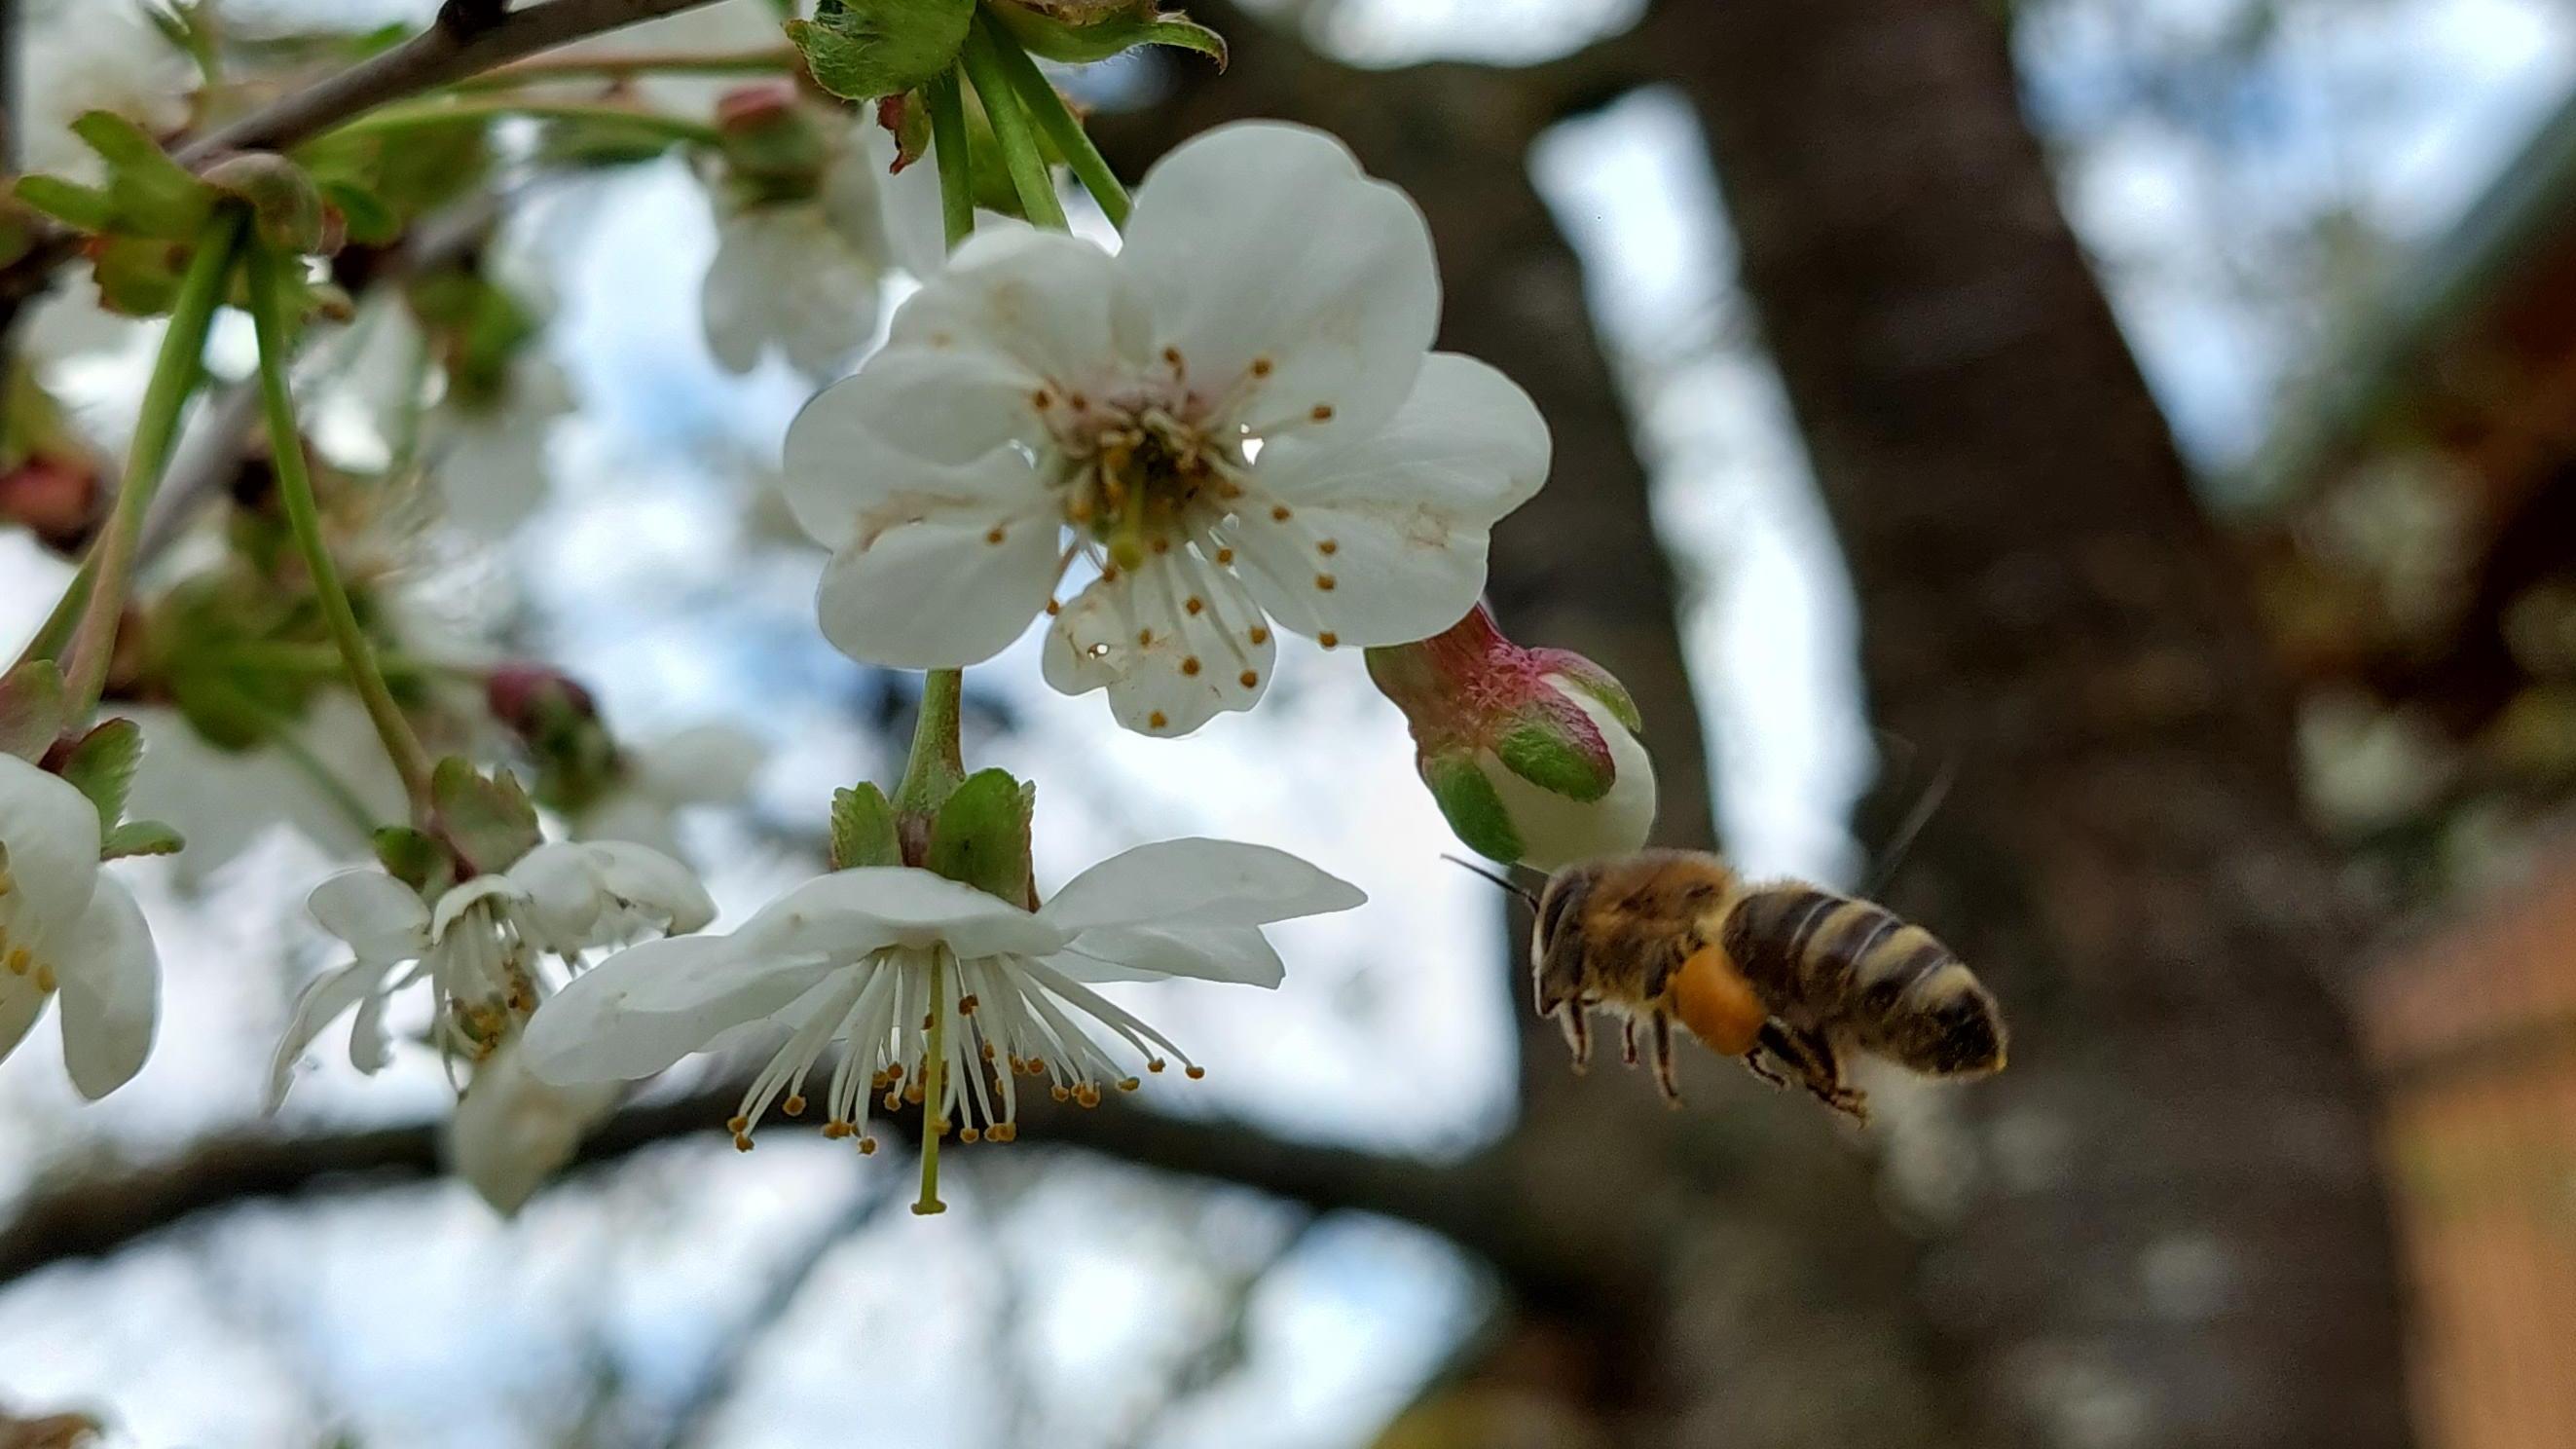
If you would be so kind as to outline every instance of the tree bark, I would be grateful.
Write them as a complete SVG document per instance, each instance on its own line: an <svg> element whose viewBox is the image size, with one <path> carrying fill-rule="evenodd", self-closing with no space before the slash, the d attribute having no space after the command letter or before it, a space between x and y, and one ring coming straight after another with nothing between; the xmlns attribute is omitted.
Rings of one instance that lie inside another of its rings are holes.
<svg viewBox="0 0 2576 1449"><path fill-rule="evenodd" d="M1981 1444L2372 1448L2407 1442L2396 1273L2372 1144L2372 1094L2330 983L2361 937L2298 810L2282 686L2235 575L2055 198L2040 148L2023 119L1999 11L1976 0L1732 0L1666 10L1656 50L1684 81L1712 144L1751 294L1799 419L1860 598L1865 676L1878 724L1959 769L1955 787L1889 901L1948 937L2001 994L2016 1032L2009 1071L1940 1100L1956 1110L1957 1210L1929 1261L1928 1294L1971 1385Z"/></svg>

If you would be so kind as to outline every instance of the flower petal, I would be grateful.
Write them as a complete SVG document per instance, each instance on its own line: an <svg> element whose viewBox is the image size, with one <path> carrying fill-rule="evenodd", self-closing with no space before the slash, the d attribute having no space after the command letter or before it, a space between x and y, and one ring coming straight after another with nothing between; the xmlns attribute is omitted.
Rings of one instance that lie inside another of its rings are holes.
<svg viewBox="0 0 2576 1449"><path fill-rule="evenodd" d="M1552 445L1546 425L1527 395L1500 372L1475 359L1439 352L1430 356L1404 405L1381 431L1347 440L1287 436L1270 444L1256 462L1253 491L1227 528L1254 596L1279 623L1311 636L1333 632L1341 643L1364 646L1409 642L1444 631L1472 608L1485 585L1489 529L1538 490L1547 473Z"/></svg>
<svg viewBox="0 0 2576 1449"><path fill-rule="evenodd" d="M728 212L718 223L718 248L703 279L700 296L703 330L711 352L730 372L747 374L773 346L807 374L823 373L839 365L874 335L882 264L877 255L853 243L821 206L808 202L753 206Z"/></svg>
<svg viewBox="0 0 2576 1449"><path fill-rule="evenodd" d="M536 847L508 870L508 877L527 891L527 916L544 939L538 944L560 954L620 941L643 924L681 934L700 929L714 917L715 905L689 867L649 847L619 842L552 842Z"/></svg>
<svg viewBox="0 0 2576 1449"><path fill-rule="evenodd" d="M1194 837L1141 845L1095 865L1076 876L1040 908L1039 919L1069 932L1084 933L1101 926L1236 927L1350 909L1363 903L1367 897L1355 887L1286 852L1258 845Z"/></svg>
<svg viewBox="0 0 2576 1449"><path fill-rule="evenodd" d="M1357 435L1370 430L1403 400L1435 335L1440 287L1428 227L1419 208L1397 187L1367 178L1343 144L1322 131L1272 121L1223 125L1182 144L1153 167L1138 190L1120 261L1152 300L1154 350L1177 348L1195 385L1226 393L1265 359L1268 372L1235 417L1258 433L1286 426Z"/></svg>
<svg viewBox="0 0 2576 1449"><path fill-rule="evenodd" d="M121 882L102 876L89 907L60 951L60 990L65 1062L74 1085L90 1100L102 1099L136 1075L151 1049L157 1015L159 964L150 931L133 897Z"/></svg>
<svg viewBox="0 0 2576 1449"><path fill-rule="evenodd" d="M1272 674L1277 646L1265 619L1236 576L1183 547L1148 558L1140 568L1098 578L1060 611L1049 632L1042 658L1043 677L1059 692L1074 695L1105 688L1115 720L1129 730L1166 738L1188 734L1222 712L1248 709L1259 700Z"/></svg>
<svg viewBox="0 0 2576 1449"><path fill-rule="evenodd" d="M1088 240L1023 226L978 229L898 311L892 323L889 346L1010 358L1030 380L1072 391L1110 380L1147 360L1149 331L1134 282L1135 270Z"/></svg>
<svg viewBox="0 0 2576 1449"><path fill-rule="evenodd" d="M398 960L362 958L348 965L323 973L309 982L298 996L273 1056L264 1110L274 1113L287 1093L296 1064L324 1028L379 987Z"/></svg>
<svg viewBox="0 0 2576 1449"><path fill-rule="evenodd" d="M451 1170L502 1216L514 1215L545 1181L573 1157L583 1136L612 1110L622 1089L614 1083L565 1088L546 1083L526 1071L521 1046L508 1045L478 1066L444 1134L444 1153Z"/></svg>
<svg viewBox="0 0 2576 1449"><path fill-rule="evenodd" d="M100 826L97 808L70 783L14 756L0 755L0 852L0 864L14 908L13 929L43 955L55 934L70 929L87 911L98 877Z"/></svg>
<svg viewBox="0 0 2576 1449"><path fill-rule="evenodd" d="M682 729L645 745L636 751L636 770L642 787L675 804L730 804L742 798L768 757L768 747L759 736L730 724L712 723Z"/></svg>
<svg viewBox="0 0 2576 1449"><path fill-rule="evenodd" d="M529 893L525 886L506 873L477 876L451 887L440 896L432 912L429 934L431 942L442 941L459 920L473 907L496 900L510 906L527 903Z"/></svg>
<svg viewBox="0 0 2576 1449"><path fill-rule="evenodd" d="M416 892L379 869L356 869L335 874L318 885L308 898L307 909L324 929L350 946L360 960L387 964L416 957L428 947L430 912Z"/></svg>
<svg viewBox="0 0 2576 1449"><path fill-rule="evenodd" d="M1090 982L1145 980L1180 977L1274 988L1284 979L1284 963L1257 927L1187 928L1101 927L1081 932L1064 952L1048 959L1050 964L1076 980Z"/></svg>
<svg viewBox="0 0 2576 1449"><path fill-rule="evenodd" d="M51 994L39 990L29 978L0 972L0 1059L5 1059L25 1037L42 1014Z"/></svg>
<svg viewBox="0 0 2576 1449"><path fill-rule="evenodd" d="M1050 600L1059 566L1059 526L1037 506L1009 509L968 502L914 499L902 519L863 531L837 552L825 570L816 595L821 631L838 650L856 660L888 667L918 669L963 667L985 661L1015 641Z"/></svg>
<svg viewBox="0 0 2576 1449"><path fill-rule="evenodd" d="M559 1086L643 1078L705 1047L720 1034L783 1009L840 965L819 954L790 957L747 953L732 937L679 936L632 946L577 977L539 1007L526 1028L522 1046L528 1069L541 1079Z"/></svg>
<svg viewBox="0 0 2576 1449"><path fill-rule="evenodd" d="M947 945L956 955L969 958L1000 954L1045 954L1063 946L1066 934L1018 906L970 886L912 867L868 867L831 872L791 889L755 915L733 937L753 953L824 953L845 962L886 947Z"/></svg>

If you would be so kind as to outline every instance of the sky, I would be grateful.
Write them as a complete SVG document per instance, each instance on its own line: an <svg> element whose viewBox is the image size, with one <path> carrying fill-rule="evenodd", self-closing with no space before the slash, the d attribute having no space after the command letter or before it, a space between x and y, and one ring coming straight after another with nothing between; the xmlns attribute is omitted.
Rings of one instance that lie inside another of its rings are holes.
<svg viewBox="0 0 2576 1449"><path fill-rule="evenodd" d="M25 1402L93 1402L112 1410L120 1446L317 1444L326 1425L371 1444L487 1445L561 1416L569 1384L613 1378L648 1416L726 1397L702 1382L703 1366L749 1332L757 1342L727 1379L739 1408L713 1410L700 1441L712 1445L1017 1443L1042 1422L1071 1442L1291 1446L1362 1443L1470 1329L1488 1299L1474 1267L1421 1233L1343 1216L1316 1221L1239 1192L1185 1186L1028 1146L969 1158L947 1220L880 1211L903 1164L853 1171L846 1155L783 1132L748 1159L712 1140L670 1145L498 1220L453 1183L229 1213L105 1264L38 1274L0 1294L1 1390ZM779 363L744 380L704 355L693 312L712 241L703 193L676 162L544 190L518 214L535 274L553 295L552 350L575 406L551 436L549 505L514 538L503 567L471 576L477 614L575 664L639 738L723 718L766 742L751 812L689 822L719 899L733 913L800 870L775 834L811 832L827 792L894 764L863 719L891 686L833 653L811 629L817 564L770 510L745 508L808 384ZM2403 248L2436 236L2576 78L2576 19L2543 0L2387 0L2300 8L2248 63L2179 100L2139 58L2204 51L2239 8L2232 0L2045 0L2021 35L2031 106L2062 157L2063 195L2189 452L2222 478L2258 444L2276 391L2321 345L2317 318L2249 293L2243 272L2322 209L2349 206ZM1221 987L1140 988L1126 998L1215 1067L1172 1110L1239 1114L1273 1130L1323 1140L1451 1155L1506 1126L1514 1010L1490 887L1438 863L1453 846L1413 776L1399 720L1345 655L1284 651L1261 709L1174 745L1119 733L1096 698L1063 699L1037 683L1033 637L970 682L981 717L1013 727L969 747L1036 776L1042 883L1142 839L1197 832L1256 839L1301 852L1360 883L1372 906L1280 932L1288 984L1254 1010ZM1594 301L1656 466L1658 523L1685 578L1691 647L1733 853L1755 872L1855 875L1865 854L1841 819L1874 765L1850 667L1852 614L1776 378L1726 269L1729 239L1686 106L1650 91L1566 124L1530 165L1591 268ZM219 873L201 898L135 869L169 965L167 1022L155 1060L126 1092L75 1111L51 1046L37 1039L0 1070L0 1194L83 1147L142 1154L255 1117L259 1066L295 981L325 963L296 910L327 862L282 837ZM1634 0L1348 0L1313 32L1352 59L1387 65L1449 55L1512 63L1562 53L1634 13ZM415 1120L443 1099L434 1065L419 1059L369 1082L325 1052L292 1099L294 1123ZM0 537L0 600L39 597L50 575L20 539ZM1224 1359L1201 1362L1198 1340L1244 1303L1246 1332ZM110 365L94 371L102 417L132 392Z"/></svg>

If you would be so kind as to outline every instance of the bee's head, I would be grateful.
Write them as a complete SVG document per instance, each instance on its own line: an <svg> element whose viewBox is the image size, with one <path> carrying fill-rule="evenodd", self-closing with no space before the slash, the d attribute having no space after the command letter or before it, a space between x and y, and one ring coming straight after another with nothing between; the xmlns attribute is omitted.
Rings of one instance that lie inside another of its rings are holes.
<svg viewBox="0 0 2576 1449"><path fill-rule="evenodd" d="M1562 933L1576 925L1582 907L1601 871L1597 862L1584 862L1564 867L1551 876L1535 900L1532 942L1532 966L1543 971Z"/></svg>

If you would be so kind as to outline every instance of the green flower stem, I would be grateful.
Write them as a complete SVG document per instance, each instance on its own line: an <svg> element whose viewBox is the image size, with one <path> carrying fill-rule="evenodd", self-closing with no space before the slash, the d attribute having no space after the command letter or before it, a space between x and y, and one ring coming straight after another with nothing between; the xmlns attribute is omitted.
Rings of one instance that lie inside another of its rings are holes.
<svg viewBox="0 0 2576 1449"><path fill-rule="evenodd" d="M718 76L790 74L803 65L800 54L791 46L768 46L726 50L640 50L618 53L542 56L519 62L456 83L456 91L488 90L522 84L531 81L597 78L612 80L643 74Z"/></svg>
<svg viewBox="0 0 2576 1449"><path fill-rule="evenodd" d="M925 675L906 767L891 802L898 813L927 817L935 812L964 776L960 738L962 669L929 670Z"/></svg>
<svg viewBox="0 0 2576 1449"><path fill-rule="evenodd" d="M1029 115L1114 225L1123 230L1131 207L1129 195L1068 104L1009 30L979 12L978 27L989 36L1005 76Z"/></svg>
<svg viewBox="0 0 2576 1449"><path fill-rule="evenodd" d="M917 1215L933 1215L945 1212L945 1203L938 1198L938 1163L941 1137L946 1125L944 1117L946 1011L945 1004L946 951L934 947L931 972L930 1029L922 1080L923 1098L921 1136L921 1194L911 1210Z"/></svg>
<svg viewBox="0 0 2576 1449"><path fill-rule="evenodd" d="M926 86L933 137L932 153L940 183L946 247L953 251L973 230L975 209L970 151L962 97L963 78L954 67Z"/></svg>
<svg viewBox="0 0 2576 1449"><path fill-rule="evenodd" d="M130 585L143 521L169 461L183 406L199 380L204 339L223 294L248 217L244 207L220 206L205 228L183 279L146 389L113 512L83 568L87 586L77 577L29 652L60 640L60 623L69 609L78 616L67 643L66 692L71 722L86 720L102 689Z"/></svg>
<svg viewBox="0 0 2576 1449"><path fill-rule="evenodd" d="M992 23L979 13L959 57L984 109L1019 200L1030 221L1041 227L1061 231L1070 229L1049 169L1028 116L1015 97L992 34Z"/></svg>
<svg viewBox="0 0 2576 1449"><path fill-rule="evenodd" d="M351 685L363 703L412 804L416 822L430 819L430 761L393 697L351 605L322 532L287 376L287 306L281 273L287 262L264 246L252 246L247 258L248 289L258 345L259 377L279 495Z"/></svg>
<svg viewBox="0 0 2576 1449"><path fill-rule="evenodd" d="M460 120L493 119L515 116L552 120L607 122L639 128L678 140L713 147L722 141L717 128L706 123L643 108L592 102L561 101L532 97L498 95L458 101L421 102L388 106L361 115L329 132L334 136L390 135L413 129L450 124Z"/></svg>

